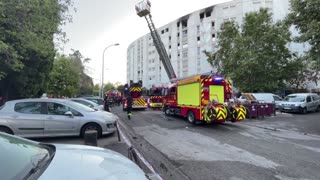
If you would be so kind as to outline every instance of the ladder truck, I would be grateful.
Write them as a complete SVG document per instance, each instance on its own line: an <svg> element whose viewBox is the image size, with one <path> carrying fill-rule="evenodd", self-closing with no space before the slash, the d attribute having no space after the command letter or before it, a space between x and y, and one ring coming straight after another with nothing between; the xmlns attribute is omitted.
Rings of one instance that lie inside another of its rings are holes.
<svg viewBox="0 0 320 180"><path fill-rule="evenodd" d="M171 85L163 89L163 98L162 108L166 115L178 115L186 118L190 123L194 124L197 122L204 122L208 123L217 122L223 122L227 121L236 122L244 120L248 110L243 106L229 101L232 97L232 86L230 80L222 76L211 73L200 74L183 78L177 78L163 43L152 20L152 17L150 12L151 4L149 0L144 0L137 4L135 8L138 16L143 17L146 19L154 44L171 83Z"/></svg>

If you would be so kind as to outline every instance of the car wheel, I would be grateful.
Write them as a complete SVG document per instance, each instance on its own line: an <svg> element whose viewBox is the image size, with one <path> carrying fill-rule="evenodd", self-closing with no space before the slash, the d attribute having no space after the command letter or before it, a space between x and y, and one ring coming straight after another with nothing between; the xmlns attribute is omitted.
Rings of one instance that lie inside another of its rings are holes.
<svg viewBox="0 0 320 180"><path fill-rule="evenodd" d="M1 132L13 135L13 133L9 128L5 127L0 127L0 132Z"/></svg>
<svg viewBox="0 0 320 180"><path fill-rule="evenodd" d="M308 114L306 113L308 112L306 107L302 109L302 113L304 114Z"/></svg>
<svg viewBox="0 0 320 180"><path fill-rule="evenodd" d="M195 116L193 112L194 111L189 111L187 114L187 119L191 124L195 124L196 120L195 122Z"/></svg>
<svg viewBox="0 0 320 180"><path fill-rule="evenodd" d="M97 131L97 136L99 139L102 135L102 131L101 127L97 124L93 123L89 123L82 127L81 132L81 136L84 137L85 133L88 131Z"/></svg>

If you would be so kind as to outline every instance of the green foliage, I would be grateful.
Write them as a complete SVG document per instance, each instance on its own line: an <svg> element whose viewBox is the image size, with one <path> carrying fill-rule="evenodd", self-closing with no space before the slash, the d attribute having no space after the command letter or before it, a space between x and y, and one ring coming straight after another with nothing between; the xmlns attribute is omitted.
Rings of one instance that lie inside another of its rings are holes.
<svg viewBox="0 0 320 180"><path fill-rule="evenodd" d="M281 22L273 23L272 21L271 14L265 9L260 9L260 11L246 14L242 25L241 30L235 22L225 22L222 26L221 31L218 35L219 50L212 54L205 52L207 54L209 63L218 68L218 73L220 73L231 78L236 86L243 92L272 92L284 86L284 81L290 79L293 72L291 72L285 67L293 65L290 63L291 55L286 45L290 40L290 35L288 26Z"/></svg>
<svg viewBox="0 0 320 180"><path fill-rule="evenodd" d="M100 87L99 84L95 84L93 87L93 94L94 96L98 96L100 91Z"/></svg>
<svg viewBox="0 0 320 180"><path fill-rule="evenodd" d="M124 88L124 85L118 85L117 89L119 92L123 92Z"/></svg>
<svg viewBox="0 0 320 180"><path fill-rule="evenodd" d="M75 69L72 60L72 58L64 56L58 56L54 62L52 71L50 72L49 79L49 83L48 92L50 95L57 96L62 96L73 97L78 94L78 93L80 85L79 83L80 79L79 73L81 72L76 68Z"/></svg>
<svg viewBox="0 0 320 180"><path fill-rule="evenodd" d="M68 10L71 4L70 0L61 1L59 0L29 0L25 1L17 0L1 0L0 5L0 90L0 94L10 99L22 97L38 97L46 90L46 80L52 67L55 54L54 35L62 34L59 26L69 19L70 21L70 16L68 16Z"/></svg>
<svg viewBox="0 0 320 180"><path fill-rule="evenodd" d="M305 1L297 0L291 0L291 13L288 15L287 20L288 23L294 25L297 30L298 30L300 34L295 40L298 42L305 42L309 43L311 47L308 53L306 53L306 59L311 60L308 66L312 71L309 78L310 79L315 82L320 79L319 70L320 72L320 12L320 0L303 0Z"/></svg>
<svg viewBox="0 0 320 180"><path fill-rule="evenodd" d="M73 53L69 55L73 65L72 67L74 68L79 72L80 76L79 87L80 85L79 95L91 95L93 92L93 81L91 77L86 74L85 74L84 70L85 70L84 64L89 62L91 60L88 58L84 58L80 52L79 50L73 50L72 49Z"/></svg>
<svg viewBox="0 0 320 180"><path fill-rule="evenodd" d="M55 96L63 96L72 97L80 95L91 95L93 92L93 82L92 78L85 74L84 70L85 70L83 57L79 51L74 51L73 49L73 53L68 56L57 55L53 68L50 74L48 90L48 93ZM90 59L86 58L87 62Z"/></svg>
<svg viewBox="0 0 320 180"><path fill-rule="evenodd" d="M113 83L108 82L108 83L104 85L104 90L103 88L104 92L106 92L110 90L115 90L116 89Z"/></svg>

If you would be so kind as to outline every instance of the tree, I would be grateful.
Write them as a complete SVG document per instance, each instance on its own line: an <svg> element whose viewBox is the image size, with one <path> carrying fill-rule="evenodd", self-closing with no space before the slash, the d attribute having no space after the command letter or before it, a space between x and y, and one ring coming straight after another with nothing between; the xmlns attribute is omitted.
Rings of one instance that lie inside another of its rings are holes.
<svg viewBox="0 0 320 180"><path fill-rule="evenodd" d="M208 52L204 52L207 54L209 63L218 68L218 72L231 78L236 86L242 91L253 92L272 92L284 86L284 82L289 78L290 71L285 68L290 65L291 54L286 45L291 40L288 26L281 22L273 23L272 21L271 14L265 9L261 9L257 12L252 12L245 15L241 29L239 27L235 22L226 22L222 24L221 31L218 35L218 40L219 50L212 54Z"/></svg>
<svg viewBox="0 0 320 180"><path fill-rule="evenodd" d="M115 90L115 88L114 84L113 84L109 82L106 84L105 84L104 88L104 92L106 92L110 90Z"/></svg>
<svg viewBox="0 0 320 180"><path fill-rule="evenodd" d="M78 69L74 68L73 65L72 60L70 57L58 55L55 61L54 62L52 71L50 72L49 81L48 93L54 96L62 96L73 97L77 95L79 90L79 84L80 78Z"/></svg>
<svg viewBox="0 0 320 180"><path fill-rule="evenodd" d="M120 92L123 92L124 90L124 85L120 84L122 85L117 86L117 90Z"/></svg>
<svg viewBox="0 0 320 180"><path fill-rule="evenodd" d="M78 72L79 70L80 78L79 84L80 88L79 95L91 95L93 92L93 82L92 78L85 73L85 68L84 64L89 62L90 60L90 58L84 58L82 54L81 54L79 50L73 50L72 48L73 53L69 55L70 59L71 59L73 68L75 68Z"/></svg>
<svg viewBox="0 0 320 180"><path fill-rule="evenodd" d="M100 87L99 84L95 84L93 87L93 94L94 96L98 96L100 91Z"/></svg>
<svg viewBox="0 0 320 180"><path fill-rule="evenodd" d="M311 61L309 65L310 67L310 74L309 79L316 83L320 78L320 38L320 0L291 0L291 13L288 15L287 20L288 23L294 25L298 31L300 35L295 39L298 42L305 42L311 45L310 50L306 54L306 58Z"/></svg>
<svg viewBox="0 0 320 180"><path fill-rule="evenodd" d="M30 0L26 1L16 0L1 0L0 5L0 91L0 96L2 95L9 99L25 97L38 97L45 91L47 82L48 75L53 66L53 62L56 52L55 50L54 37L58 36L63 34L59 26L69 20L68 9L72 4L70 0L66 0L62 1L58 0L45 1L41 0Z"/></svg>

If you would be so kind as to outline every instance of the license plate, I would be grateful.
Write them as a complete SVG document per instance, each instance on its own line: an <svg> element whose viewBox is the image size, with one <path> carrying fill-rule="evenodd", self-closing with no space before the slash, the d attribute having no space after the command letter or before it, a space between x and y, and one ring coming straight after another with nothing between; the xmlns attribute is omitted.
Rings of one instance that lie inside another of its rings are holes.
<svg viewBox="0 0 320 180"><path fill-rule="evenodd" d="M283 109L289 110L292 108L287 108L289 107Z"/></svg>

